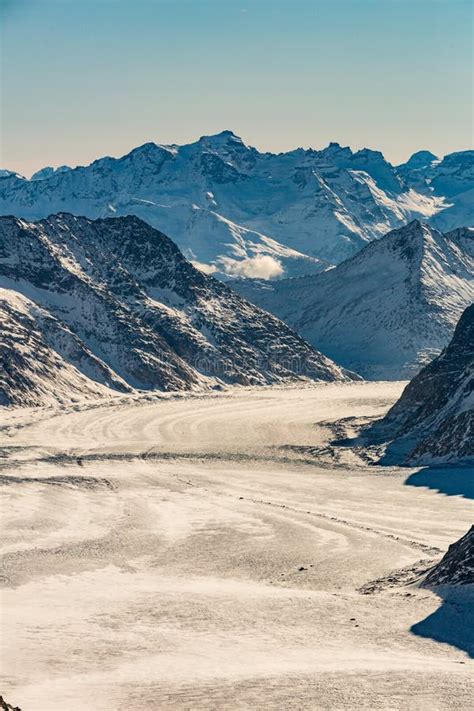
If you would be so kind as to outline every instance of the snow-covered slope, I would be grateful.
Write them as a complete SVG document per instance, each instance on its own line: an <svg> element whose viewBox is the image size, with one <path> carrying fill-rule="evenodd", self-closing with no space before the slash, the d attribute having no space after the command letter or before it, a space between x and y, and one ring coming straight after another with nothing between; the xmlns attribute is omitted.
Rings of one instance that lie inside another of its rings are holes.
<svg viewBox="0 0 474 711"><path fill-rule="evenodd" d="M448 462L459 462L474 459L474 303L463 312L452 339L444 351L428 365L408 384L399 400L380 423L379 428L401 445L401 451L409 445L408 461L415 463Z"/></svg>
<svg viewBox="0 0 474 711"><path fill-rule="evenodd" d="M11 171L7 169L0 169L0 180L1 178L10 177L15 177L22 180L27 180L23 176L13 171Z"/></svg>
<svg viewBox="0 0 474 711"><path fill-rule="evenodd" d="M474 203L474 186L462 192L457 194L455 200L450 201L450 206L445 209L433 217L431 221L432 226L441 231L451 230L457 225L473 225L472 215Z"/></svg>
<svg viewBox="0 0 474 711"><path fill-rule="evenodd" d="M242 227L211 210L194 204L188 210L182 206L178 208L169 208L169 214L174 213L175 230L183 235L180 246L184 254L198 267L206 273L215 273L224 278L238 277L272 279L283 275L296 276L302 273L319 273L331 266L326 262L286 247L262 233ZM132 206L131 212L150 222L150 206Z"/></svg>
<svg viewBox="0 0 474 711"><path fill-rule="evenodd" d="M474 525L470 529L461 539L450 545L448 551L438 564L431 569L423 582L423 586L428 587L443 585L470 585L474 584Z"/></svg>
<svg viewBox="0 0 474 711"><path fill-rule="evenodd" d="M334 268L319 275L273 282L243 280L234 284L234 288L251 301L281 318L311 343L317 343L323 351L339 362L369 378L395 379L411 377L448 343L461 313L474 298L474 229L460 229L444 235L417 220L367 246L355 256Z"/></svg>
<svg viewBox="0 0 474 711"><path fill-rule="evenodd" d="M443 158L443 160L435 164L432 171L429 175L429 184L436 194L445 196L452 198L474 188L474 150L468 150L449 154Z"/></svg>
<svg viewBox="0 0 474 711"><path fill-rule="evenodd" d="M412 155L406 163L396 168L397 173L406 184L424 193L430 192L451 198L474 188L474 150L467 150L446 155L442 160L428 151L420 151Z"/></svg>
<svg viewBox="0 0 474 711"><path fill-rule="evenodd" d="M377 151L366 149L357 152L333 142L324 150L300 149L280 154L262 153L247 145L229 130L213 136L205 136L194 143L182 146L147 143L119 159L104 157L86 167L39 171L31 181L12 174L0 179L0 214L11 214L28 219L39 219L63 210L93 218L134 214L168 234L188 257L220 276L284 277L318 272L325 263L336 264L349 257L369 242L413 219L443 219L443 229L474 224L472 205L456 197L472 187L469 167L473 162L470 152L448 156L433 168L430 161L421 169L417 159L396 169ZM415 179L412 174L414 170L423 170Z"/></svg>
<svg viewBox="0 0 474 711"><path fill-rule="evenodd" d="M413 155L406 164L397 167L397 172L406 185L423 195L443 198L445 207L434 215L430 221L433 226L442 231L450 230L463 225L474 226L474 150L450 153L441 160L428 151L421 151Z"/></svg>
<svg viewBox="0 0 474 711"><path fill-rule="evenodd" d="M263 384L301 377L331 381L346 379L342 370L307 344L280 321L247 302L222 283L194 268L183 256L171 240L134 216L92 221L63 213L33 224L13 217L0 217L0 323L3 336L1 344L0 403L36 404L107 392L106 388L123 392L134 388L172 390L207 387L220 383Z"/></svg>
<svg viewBox="0 0 474 711"><path fill-rule="evenodd" d="M107 394L108 385L119 391L125 392L132 390L105 363L96 357L66 325L22 294L13 290L0 288L0 405L12 405L33 406L39 404L50 405L59 402L67 402L80 394L82 400Z"/></svg>

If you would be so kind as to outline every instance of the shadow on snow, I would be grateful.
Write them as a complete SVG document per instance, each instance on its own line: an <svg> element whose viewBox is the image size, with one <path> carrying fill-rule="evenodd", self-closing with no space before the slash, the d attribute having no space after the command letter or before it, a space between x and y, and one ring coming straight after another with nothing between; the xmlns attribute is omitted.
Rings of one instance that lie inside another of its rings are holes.
<svg viewBox="0 0 474 711"><path fill-rule="evenodd" d="M438 609L426 618L411 627L411 632L418 636L431 639L437 642L446 643L466 652L470 657L474 659L474 626L471 622L474 618L474 585L456 587L442 586L432 589L441 599L442 603Z"/></svg>
<svg viewBox="0 0 474 711"><path fill-rule="evenodd" d="M437 491L440 493L451 496L462 496L470 499L474 499L474 466L439 466L431 466L423 468L409 475L405 481L405 485L419 487L426 487Z"/></svg>
<svg viewBox="0 0 474 711"><path fill-rule="evenodd" d="M449 496L462 496L469 499L474 499L474 461L463 464L448 464L428 465L420 467L418 471L411 473L404 482L406 486L425 487ZM408 468L413 469L415 465L407 463L406 459L414 444L413 440L403 439L396 441L390 442L377 460L371 463L376 466ZM348 449L367 448L379 444L383 439L377 429L377 423L369 427L361 434L352 438L348 437L333 439L329 444L334 448Z"/></svg>
<svg viewBox="0 0 474 711"><path fill-rule="evenodd" d="M414 635L450 645L467 653L470 657L474 659L474 585L462 585L458 586L438 586L430 589L442 600L439 608L423 620L413 625L410 630ZM462 496L469 499L474 499L474 464L445 464L424 466L409 475L404 482L405 486L426 487L448 496ZM378 421L363 429L359 435L354 437L340 437L331 441L330 445L336 448L368 448L386 441ZM407 464L406 459L415 443L407 438L390 442L376 462L372 462L377 466L405 467L413 469L413 465Z"/></svg>

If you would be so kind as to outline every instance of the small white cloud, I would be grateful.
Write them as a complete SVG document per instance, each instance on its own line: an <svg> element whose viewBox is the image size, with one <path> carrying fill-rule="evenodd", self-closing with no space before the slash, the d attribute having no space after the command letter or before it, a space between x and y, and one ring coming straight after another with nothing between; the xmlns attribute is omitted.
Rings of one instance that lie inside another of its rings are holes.
<svg viewBox="0 0 474 711"><path fill-rule="evenodd" d="M214 273L218 270L216 266L211 264L201 263L197 261L191 260L191 262L195 268L196 268L202 272L209 275Z"/></svg>
<svg viewBox="0 0 474 711"><path fill-rule="evenodd" d="M227 258L221 258L224 272L230 276L236 276L250 278L266 279L267 280L281 276L284 270L280 262L273 257L266 255L258 255L251 258L247 258L239 261Z"/></svg>

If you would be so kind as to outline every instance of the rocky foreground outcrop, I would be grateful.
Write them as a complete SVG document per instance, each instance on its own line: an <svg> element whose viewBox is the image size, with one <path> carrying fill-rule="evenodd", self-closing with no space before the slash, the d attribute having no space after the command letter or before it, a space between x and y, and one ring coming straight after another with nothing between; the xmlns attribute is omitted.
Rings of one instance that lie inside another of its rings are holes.
<svg viewBox="0 0 474 711"><path fill-rule="evenodd" d="M3 711L21 711L21 708L17 706L14 706L6 702L4 698L0 694L0 710Z"/></svg>
<svg viewBox="0 0 474 711"><path fill-rule="evenodd" d="M405 461L409 463L467 463L474 459L474 303L463 312L451 341L444 351L418 374L408 385L397 402L376 427L386 438L392 440L391 449L405 451Z"/></svg>
<svg viewBox="0 0 474 711"><path fill-rule="evenodd" d="M432 568L426 576L422 584L425 587L432 587L442 585L469 585L474 584L474 524L469 531L459 540L450 546L446 554L437 565Z"/></svg>

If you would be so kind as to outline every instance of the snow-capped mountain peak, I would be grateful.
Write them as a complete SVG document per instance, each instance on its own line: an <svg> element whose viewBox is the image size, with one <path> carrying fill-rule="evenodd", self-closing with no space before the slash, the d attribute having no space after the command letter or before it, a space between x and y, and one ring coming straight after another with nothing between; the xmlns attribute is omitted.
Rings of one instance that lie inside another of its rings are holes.
<svg viewBox="0 0 474 711"><path fill-rule="evenodd" d="M36 172L31 176L30 180L32 181L37 180L41 180L49 178L58 173L62 173L71 170L70 166L64 165L54 168L49 166L42 169Z"/></svg>
<svg viewBox="0 0 474 711"><path fill-rule="evenodd" d="M216 134L206 135L201 136L196 143L207 146L211 146L216 149L220 147L226 147L230 145L245 148L247 147L242 138L229 129L226 129Z"/></svg>
<svg viewBox="0 0 474 711"><path fill-rule="evenodd" d="M315 343L337 361L369 378L395 379L410 377L446 345L464 308L474 300L474 230L462 229L443 235L425 223L416 220L368 245L353 257L326 272L298 279L287 279L264 286L260 283L241 282L234 285L245 297L281 318L311 342Z"/></svg>
<svg viewBox="0 0 474 711"><path fill-rule="evenodd" d="M62 210L94 218L135 214L169 235L184 250L191 248L194 260L224 278L232 277L228 270L221 271L221 265L235 258L235 232L230 226L265 236L281 247L281 277L293 275L297 266L282 255L285 247L303 255L298 272L301 276L311 270L311 258L334 265L353 255L369 242L416 218L430 221L446 231L464 225L474 224L473 210L469 192L474 186L474 153L468 151L425 163L429 159L414 156L404 167L394 168L379 151L365 148L354 153L349 147L333 142L321 150L301 149L277 154L259 151L249 146L234 132L226 130L182 146L148 142L119 158L101 158L86 166L64 171L44 169L30 181L15 175L0 180L0 214L13 214L30 219L39 219ZM211 210L229 226L227 238L213 242L210 235L206 244L199 238L193 243L192 206ZM234 276L241 274L243 265L237 265ZM247 251L241 254L242 261L251 257Z"/></svg>
<svg viewBox="0 0 474 711"><path fill-rule="evenodd" d="M432 165L436 161L440 160L438 156L427 150L418 151L411 155L407 162L397 167L399 169L404 167L414 169L425 168Z"/></svg>

